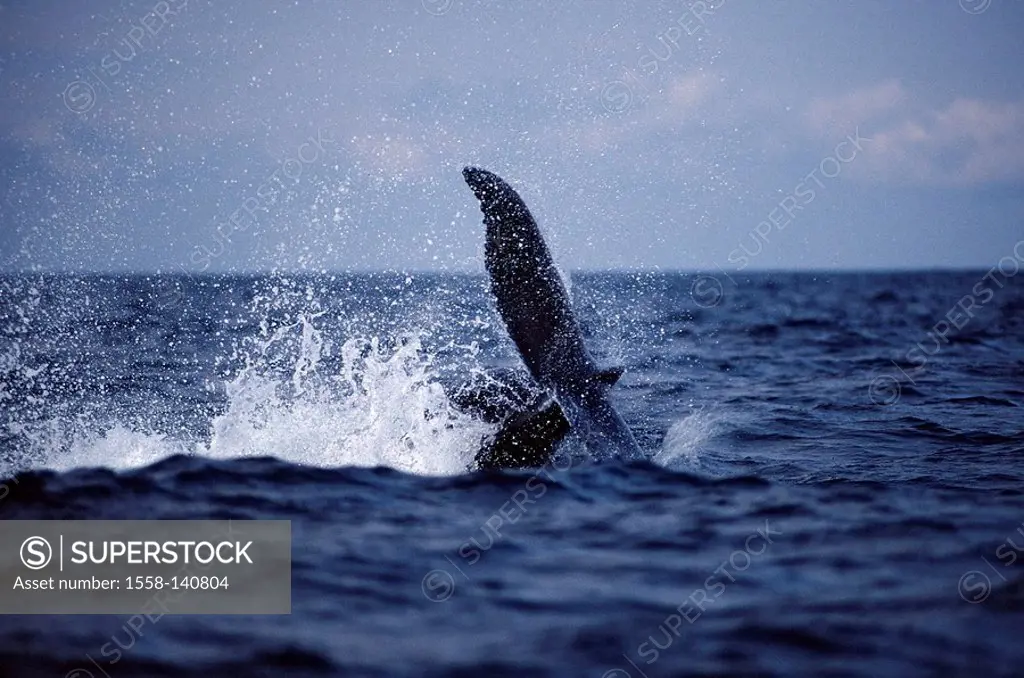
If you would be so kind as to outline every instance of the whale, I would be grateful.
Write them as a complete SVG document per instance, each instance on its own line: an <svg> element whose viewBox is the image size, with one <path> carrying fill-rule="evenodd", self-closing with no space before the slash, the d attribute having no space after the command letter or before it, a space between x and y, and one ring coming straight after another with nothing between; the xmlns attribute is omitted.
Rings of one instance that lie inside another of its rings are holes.
<svg viewBox="0 0 1024 678"><path fill-rule="evenodd" d="M622 456L637 458L642 455L632 433L609 399L608 390L621 378L622 368L601 369L587 349L571 300L535 219L518 193L500 176L478 167L465 167L462 175L480 204L485 228L484 258L492 295L501 319L532 381L539 387L539 394L506 414L499 431L477 457L478 467L500 466L506 463L529 465L551 456L554 446L571 431L578 433L591 455L598 459Z"/></svg>
<svg viewBox="0 0 1024 678"><path fill-rule="evenodd" d="M515 369L477 371L470 380L455 387L449 384L445 386L451 404L460 411L497 427L496 432L484 438L469 470L525 469L542 467L551 462L558 446L570 431L570 425L561 408L548 392L539 386L525 370Z"/></svg>

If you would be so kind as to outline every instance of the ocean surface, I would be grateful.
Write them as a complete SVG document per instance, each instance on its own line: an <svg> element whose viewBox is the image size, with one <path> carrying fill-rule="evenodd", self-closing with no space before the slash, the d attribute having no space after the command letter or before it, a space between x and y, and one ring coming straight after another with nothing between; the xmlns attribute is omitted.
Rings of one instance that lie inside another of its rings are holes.
<svg viewBox="0 0 1024 678"><path fill-rule="evenodd" d="M452 407L451 389L490 369L515 367L519 361L494 309L484 277L409 274L229 277L6 276L0 284L0 519L286 519L293 529L292 614L276 616L163 616L133 629L127 616L0 616L0 674L22 676L580 676L612 678L692 675L1021 676L1024 668L1024 276L995 271L882 274L574 274L570 288L593 353L605 364L627 368L612 397L643 448L643 457L593 462L578 441L567 440L550 466L533 471L471 472L472 456L495 426Z"/></svg>

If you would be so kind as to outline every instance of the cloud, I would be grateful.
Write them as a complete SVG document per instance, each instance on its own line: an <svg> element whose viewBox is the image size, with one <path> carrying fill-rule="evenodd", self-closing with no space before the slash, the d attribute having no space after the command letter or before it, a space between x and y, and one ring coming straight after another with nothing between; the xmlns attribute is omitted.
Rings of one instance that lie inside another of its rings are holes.
<svg viewBox="0 0 1024 678"><path fill-rule="evenodd" d="M718 76L702 71L691 71L671 78L660 90L654 90L653 85L637 81L617 81L606 83L601 93L601 104L609 107L583 127L580 137L584 149L598 154L620 143L629 142L662 132L677 130L682 127L699 123L720 84Z"/></svg>
<svg viewBox="0 0 1024 678"><path fill-rule="evenodd" d="M972 98L957 98L943 107L918 105L900 83L890 80L871 87L854 90L836 97L813 99L808 108L806 118L812 136L838 137L858 129L862 135L871 139L863 156L852 168L851 176L882 182L939 186L969 186L993 182L1010 182L1024 179L1024 101L1004 102Z"/></svg>
<svg viewBox="0 0 1024 678"><path fill-rule="evenodd" d="M888 80L876 85L858 89L830 98L815 98L810 102L806 116L811 129L819 134L831 136L841 136L866 123L877 120L905 105L907 101L907 93L897 80Z"/></svg>

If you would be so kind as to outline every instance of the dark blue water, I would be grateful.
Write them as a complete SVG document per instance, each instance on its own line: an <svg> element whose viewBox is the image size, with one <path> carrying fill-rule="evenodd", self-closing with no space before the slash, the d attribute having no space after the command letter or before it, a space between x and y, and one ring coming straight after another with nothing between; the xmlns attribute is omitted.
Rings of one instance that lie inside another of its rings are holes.
<svg viewBox="0 0 1024 678"><path fill-rule="evenodd" d="M444 390L480 370L517 364L480 277L402 275L271 278L6 277L0 280L0 513L3 519L176 518L289 519L294 532L293 613L285 617L166 616L129 625L129 617L0 617L0 673L31 676L507 676L838 675L877 676L1023 675L1024 671L1024 278L979 272L911 274L639 275L576 275L572 291L595 354L628 370L612 395L645 452L644 458L592 463L572 440L550 467L536 471L469 473L465 470L489 425L453 409Z"/></svg>

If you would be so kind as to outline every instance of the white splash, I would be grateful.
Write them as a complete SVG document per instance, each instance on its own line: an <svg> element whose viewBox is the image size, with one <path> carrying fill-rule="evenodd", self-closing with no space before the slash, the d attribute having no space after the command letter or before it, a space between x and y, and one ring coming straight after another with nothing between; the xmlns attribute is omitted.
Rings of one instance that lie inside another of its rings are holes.
<svg viewBox="0 0 1024 678"><path fill-rule="evenodd" d="M663 467L696 469L700 462L703 445L717 434L720 419L715 413L699 409L672 424L666 433L661 449L652 460Z"/></svg>
<svg viewBox="0 0 1024 678"><path fill-rule="evenodd" d="M455 409L437 379L435 367L416 334L406 335L389 348L378 338L349 338L334 355L330 343L313 323L320 313L300 314L297 321L251 341L245 352L245 365L232 379L215 387L226 390L227 409L210 421L210 437L200 440L148 431L118 421L97 431L87 416L54 418L12 431L28 441L29 449L17 459L0 460L0 477L28 468L48 468L61 471L81 467L104 467L118 470L145 466L174 454L192 454L221 459L270 455L293 463L324 467L385 466L412 473L431 475L463 474L491 426ZM340 365L331 372L326 363L340 358Z"/></svg>
<svg viewBox="0 0 1024 678"><path fill-rule="evenodd" d="M379 339L348 339L340 349L342 364L339 373L324 377L317 372L325 347L322 336L303 318L300 322L301 350L288 384L250 365L227 385L229 409L212 422L214 432L208 445L196 451L210 457L229 458L269 454L294 463L318 466L386 466L409 472L433 475L449 475L464 472L485 435L492 431L491 427L455 409L435 377L434 367L416 335L407 336L393 349L383 348ZM290 389L291 396L280 395Z"/></svg>

